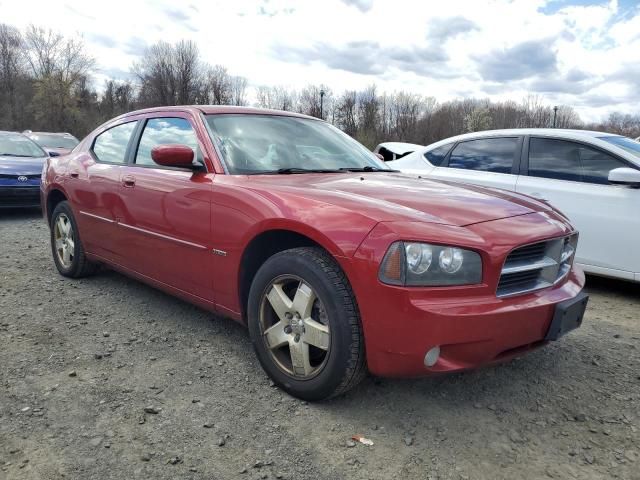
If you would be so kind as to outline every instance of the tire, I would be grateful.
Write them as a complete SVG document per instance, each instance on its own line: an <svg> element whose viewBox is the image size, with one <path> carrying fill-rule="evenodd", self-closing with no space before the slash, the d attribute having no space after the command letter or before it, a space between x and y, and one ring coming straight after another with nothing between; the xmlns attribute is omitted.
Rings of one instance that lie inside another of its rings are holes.
<svg viewBox="0 0 640 480"><path fill-rule="evenodd" d="M342 394L359 383L366 374L365 348L363 335L356 301L350 285L344 273L332 257L320 248L302 247L287 250L273 255L260 268L255 276L250 289L247 312L250 335L259 361L274 383L295 397L312 401L325 399Z"/></svg>
<svg viewBox="0 0 640 480"><path fill-rule="evenodd" d="M93 274L97 269L97 265L89 261L86 257L75 218L68 202L63 200L55 208L52 214L50 229L50 240L53 259L57 269L60 274L66 277L73 278L80 278Z"/></svg>

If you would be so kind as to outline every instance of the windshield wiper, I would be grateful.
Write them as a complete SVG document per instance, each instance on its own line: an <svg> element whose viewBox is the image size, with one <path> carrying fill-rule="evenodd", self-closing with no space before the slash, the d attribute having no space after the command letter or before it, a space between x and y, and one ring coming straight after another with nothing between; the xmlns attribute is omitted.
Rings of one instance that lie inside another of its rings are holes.
<svg viewBox="0 0 640 480"><path fill-rule="evenodd" d="M343 167L338 170L352 172L399 172L399 170L387 169L383 169L378 167L368 166L365 166L361 167Z"/></svg>
<svg viewBox="0 0 640 480"><path fill-rule="evenodd" d="M275 170L256 172L253 174L294 174L317 173L341 173L341 170L331 169L309 169L293 167L286 168L282 168Z"/></svg>

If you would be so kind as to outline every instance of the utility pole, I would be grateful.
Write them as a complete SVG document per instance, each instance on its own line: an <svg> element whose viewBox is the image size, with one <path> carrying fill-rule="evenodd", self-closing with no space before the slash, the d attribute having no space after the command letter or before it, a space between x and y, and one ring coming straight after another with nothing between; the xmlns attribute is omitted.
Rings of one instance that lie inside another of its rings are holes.
<svg viewBox="0 0 640 480"><path fill-rule="evenodd" d="M322 88L320 91L320 118L323 119L323 98L325 94L325 92Z"/></svg>
<svg viewBox="0 0 640 480"><path fill-rule="evenodd" d="M553 108L554 112L553 121L553 128L556 128L556 121L558 106L554 106Z"/></svg>

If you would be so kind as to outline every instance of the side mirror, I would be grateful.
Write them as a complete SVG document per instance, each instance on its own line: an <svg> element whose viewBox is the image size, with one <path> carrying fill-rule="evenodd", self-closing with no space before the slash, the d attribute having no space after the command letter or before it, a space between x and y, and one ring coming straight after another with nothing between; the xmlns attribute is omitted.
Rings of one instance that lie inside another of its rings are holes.
<svg viewBox="0 0 640 480"><path fill-rule="evenodd" d="M151 156L154 162L162 166L172 167L193 168L196 166L193 164L194 152L189 146L178 144L166 144L153 147L151 151Z"/></svg>
<svg viewBox="0 0 640 480"><path fill-rule="evenodd" d="M382 161L385 161L385 159L383 155L379 153L375 153L376 157Z"/></svg>
<svg viewBox="0 0 640 480"><path fill-rule="evenodd" d="M622 185L628 186L634 188L640 188L640 171L632 168L623 167L614 169L609 172L608 179L609 183L613 184Z"/></svg>

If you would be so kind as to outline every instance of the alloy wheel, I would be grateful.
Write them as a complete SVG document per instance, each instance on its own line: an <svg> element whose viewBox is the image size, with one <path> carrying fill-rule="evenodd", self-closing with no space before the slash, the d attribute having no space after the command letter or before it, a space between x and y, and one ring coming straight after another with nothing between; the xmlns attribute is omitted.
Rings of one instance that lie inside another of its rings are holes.
<svg viewBox="0 0 640 480"><path fill-rule="evenodd" d="M74 258L75 247L74 238L74 231L70 220L66 214L60 213L57 218L54 227L54 232L55 250L59 263L65 268L71 268Z"/></svg>
<svg viewBox="0 0 640 480"><path fill-rule="evenodd" d="M297 380L306 380L314 377L324 368L330 353L330 329L329 320L324 305L310 285L297 276L285 275L274 279L265 290L262 297L260 311L260 323L263 341L276 364L280 369Z"/></svg>

